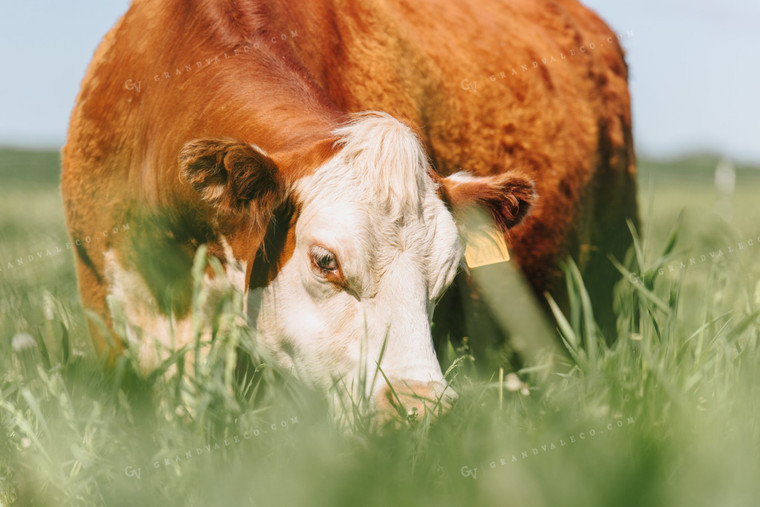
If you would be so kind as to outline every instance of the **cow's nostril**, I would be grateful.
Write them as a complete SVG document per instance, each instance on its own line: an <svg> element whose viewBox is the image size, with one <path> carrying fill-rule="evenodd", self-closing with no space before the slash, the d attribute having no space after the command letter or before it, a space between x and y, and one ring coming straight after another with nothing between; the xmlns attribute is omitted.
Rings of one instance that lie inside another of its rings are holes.
<svg viewBox="0 0 760 507"><path fill-rule="evenodd" d="M456 399L457 395L451 388L441 382L421 383L401 382L394 383L390 386L384 386L376 399L376 407L382 418L391 417L413 420L418 420L428 414L435 417L448 410Z"/></svg>

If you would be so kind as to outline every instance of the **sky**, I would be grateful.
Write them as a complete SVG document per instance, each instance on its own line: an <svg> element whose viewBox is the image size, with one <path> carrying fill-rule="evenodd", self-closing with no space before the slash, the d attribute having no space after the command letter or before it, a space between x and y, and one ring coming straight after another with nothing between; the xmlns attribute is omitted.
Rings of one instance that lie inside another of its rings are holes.
<svg viewBox="0 0 760 507"><path fill-rule="evenodd" d="M630 71L635 141L640 154L658 157L672 157L691 152L713 152L744 162L760 163L760 65L756 62L760 51L760 2L753 0L586 0L618 33L631 34L624 39ZM65 142L68 120L82 78L95 49L102 37L128 7L128 0L19 1L0 0L0 146L59 147Z"/></svg>

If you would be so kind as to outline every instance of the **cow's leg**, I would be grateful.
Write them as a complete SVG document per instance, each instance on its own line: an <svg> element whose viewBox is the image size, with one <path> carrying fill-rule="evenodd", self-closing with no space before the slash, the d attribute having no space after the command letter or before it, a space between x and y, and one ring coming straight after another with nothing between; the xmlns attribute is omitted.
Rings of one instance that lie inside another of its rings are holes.
<svg viewBox="0 0 760 507"><path fill-rule="evenodd" d="M614 310L614 287L621 278L621 274L610 261L610 255L622 263L632 243L632 237L627 224L628 219L638 228L636 184L635 174L632 163L630 171L628 161L632 159L632 155L624 158L619 167L598 171L590 190L594 195L589 212L593 213L590 232L590 242L581 245L578 259L582 269L584 282L589 293L597 323L609 344L617 338L616 314Z"/></svg>
<svg viewBox="0 0 760 507"><path fill-rule="evenodd" d="M465 345L475 360L475 371L489 377L501 367L509 371L520 368L523 359L512 345L510 338L510 331L504 327L504 318L499 318L495 312L509 301L488 302L486 294L477 285L473 277L460 272L452 285L444 295L436 308L433 331L438 357L443 357L442 351L446 344L446 339L450 340L453 347L458 349ZM484 269L499 269L499 266L489 266ZM494 293L505 293L494 287Z"/></svg>
<svg viewBox="0 0 760 507"><path fill-rule="evenodd" d="M77 275L81 302L84 309L90 310L104 319L101 324L90 318L86 319L90 335L96 354L100 358L106 358L111 364L121 351L123 346L120 339L111 331L112 325L106 302L108 291L107 285L92 263L86 250L83 248L75 250Z"/></svg>

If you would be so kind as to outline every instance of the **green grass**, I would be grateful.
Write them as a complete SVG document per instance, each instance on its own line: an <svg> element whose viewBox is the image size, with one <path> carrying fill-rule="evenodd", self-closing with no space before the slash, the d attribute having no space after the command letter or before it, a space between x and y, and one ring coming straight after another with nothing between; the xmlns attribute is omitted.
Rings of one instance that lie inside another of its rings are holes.
<svg viewBox="0 0 760 507"><path fill-rule="evenodd" d="M454 408L432 424L424 417L398 430L375 434L360 415L348 429L337 426L326 398L278 374L256 347L252 333L240 325L240 296L230 291L218 299L219 312L200 323L216 330L214 342L204 344L209 360L194 366L194 375L142 378L134 373L129 355L108 371L94 359L77 296L72 254L66 247L55 154L0 150L0 403L0 506L133 505L498 506L755 506L760 493L760 353L757 316L760 306L759 244L729 253L728 246L759 236L757 193L760 188L760 170L739 167L732 216L727 222L713 212L716 200L709 160L640 164L640 201L645 227L624 282L618 286L619 339L610 347L597 335L581 281L571 264L567 271L572 307L566 316L557 314L555 326L567 353L567 359L537 359L500 386L497 371L490 381L477 380L465 366L450 374L460 397ZM234 352L240 346L256 357L259 368L243 379L234 378ZM12 336L28 332L34 343L24 351L13 351ZM688 259L704 254L710 260L689 265ZM181 353L173 366L184 369ZM716 260L708 254L724 250Z"/></svg>

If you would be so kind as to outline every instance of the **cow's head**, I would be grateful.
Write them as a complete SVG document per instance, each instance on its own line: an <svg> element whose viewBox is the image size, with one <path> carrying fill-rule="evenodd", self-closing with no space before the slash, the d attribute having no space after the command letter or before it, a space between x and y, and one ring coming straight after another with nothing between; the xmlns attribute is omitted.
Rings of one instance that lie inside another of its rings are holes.
<svg viewBox="0 0 760 507"><path fill-rule="evenodd" d="M180 158L183 173L206 200L223 211L241 208L255 217L253 224L274 215L282 238L274 252L258 253L276 267L275 273L251 292L249 301L261 339L279 361L307 382L329 389L337 380L355 393L362 390L380 408L393 408L400 401L408 410L424 408L421 398L442 399L444 407L455 395L447 387L433 347L430 324L435 303L455 277L463 252L453 212L476 203L487 208L504 231L521 220L534 200L533 183L522 175L510 173L481 178L460 173L441 179L434 175L419 140L409 128L386 114L366 113L334 132L339 139L334 154L316 170L288 185L273 159L251 145L227 141L195 141L186 145ZM278 218L275 210L287 205L290 212ZM389 380L400 400L393 397L384 377ZM379 361L382 374L376 374Z"/></svg>

